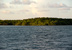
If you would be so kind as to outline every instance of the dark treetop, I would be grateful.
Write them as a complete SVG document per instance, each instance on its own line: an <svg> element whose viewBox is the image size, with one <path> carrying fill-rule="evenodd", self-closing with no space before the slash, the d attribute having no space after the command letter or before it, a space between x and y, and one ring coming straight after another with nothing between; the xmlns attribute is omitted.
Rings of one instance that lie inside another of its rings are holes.
<svg viewBox="0 0 72 50"><path fill-rule="evenodd" d="M33 26L34 25L38 26L41 25L72 25L72 19L68 19L56 18L46 18L42 17L44 18L34 18L21 20L0 20L0 25L23 25L21 26L29 25Z"/></svg>

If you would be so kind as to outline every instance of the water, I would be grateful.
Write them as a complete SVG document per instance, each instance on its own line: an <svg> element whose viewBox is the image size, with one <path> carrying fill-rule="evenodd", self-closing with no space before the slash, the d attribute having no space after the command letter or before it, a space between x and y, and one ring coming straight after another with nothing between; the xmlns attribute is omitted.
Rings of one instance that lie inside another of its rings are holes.
<svg viewBox="0 0 72 50"><path fill-rule="evenodd" d="M72 50L72 26L0 26L0 50Z"/></svg>

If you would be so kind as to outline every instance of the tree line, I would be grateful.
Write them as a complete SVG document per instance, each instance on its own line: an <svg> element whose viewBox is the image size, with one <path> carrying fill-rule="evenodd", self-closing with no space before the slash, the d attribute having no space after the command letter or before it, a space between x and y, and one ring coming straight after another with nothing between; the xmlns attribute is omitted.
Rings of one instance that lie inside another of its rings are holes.
<svg viewBox="0 0 72 50"><path fill-rule="evenodd" d="M68 19L56 18L46 18L42 17L44 18L34 18L21 20L0 20L0 25L15 25L28 26L28 25L31 26L29 25L33 26L46 25L72 25L72 19Z"/></svg>

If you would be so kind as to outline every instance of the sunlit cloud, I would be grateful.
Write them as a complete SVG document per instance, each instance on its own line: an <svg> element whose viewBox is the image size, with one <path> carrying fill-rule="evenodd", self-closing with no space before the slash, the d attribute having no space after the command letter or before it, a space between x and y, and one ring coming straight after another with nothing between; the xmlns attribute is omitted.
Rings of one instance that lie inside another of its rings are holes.
<svg viewBox="0 0 72 50"><path fill-rule="evenodd" d="M32 4L30 5L31 9L31 13L36 16L40 15L39 14L38 9L36 4Z"/></svg>

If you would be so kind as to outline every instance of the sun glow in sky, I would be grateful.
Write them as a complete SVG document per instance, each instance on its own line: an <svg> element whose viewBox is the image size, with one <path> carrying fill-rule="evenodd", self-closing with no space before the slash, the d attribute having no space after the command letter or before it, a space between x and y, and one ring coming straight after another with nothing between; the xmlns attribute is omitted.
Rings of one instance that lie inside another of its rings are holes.
<svg viewBox="0 0 72 50"><path fill-rule="evenodd" d="M11 20L9 19L14 20L17 19L15 20L20 19L25 19L39 17L51 17L64 18L72 18L72 0L0 0L0 19L6 20L4 19L8 20L6 19Z"/></svg>

